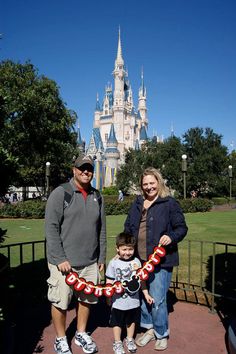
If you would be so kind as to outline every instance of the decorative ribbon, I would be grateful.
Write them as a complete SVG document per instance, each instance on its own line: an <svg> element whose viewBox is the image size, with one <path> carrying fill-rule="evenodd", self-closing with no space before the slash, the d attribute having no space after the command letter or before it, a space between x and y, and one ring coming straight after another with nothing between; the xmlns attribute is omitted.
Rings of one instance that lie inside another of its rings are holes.
<svg viewBox="0 0 236 354"><path fill-rule="evenodd" d="M105 285L99 284L95 285L93 282L89 281L88 282L83 278L79 277L76 272L71 272L66 276L65 280L68 286L73 286L75 291L82 291L86 294L94 294L97 298L103 295L107 297L112 297L114 293L120 294L124 292L124 290L127 286L126 284L119 281L115 281L114 283ZM156 247L155 246L153 254L149 255L148 260L143 264L142 268L137 269L135 277L139 281L146 281L148 278L150 273L154 271L156 265L157 265L161 262L161 258L165 256L166 252L164 248L160 245Z"/></svg>

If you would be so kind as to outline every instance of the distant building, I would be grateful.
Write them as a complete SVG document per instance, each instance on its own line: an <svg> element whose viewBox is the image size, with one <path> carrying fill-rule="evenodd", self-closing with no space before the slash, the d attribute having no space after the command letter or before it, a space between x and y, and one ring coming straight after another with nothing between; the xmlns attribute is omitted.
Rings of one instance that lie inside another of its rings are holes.
<svg viewBox="0 0 236 354"><path fill-rule="evenodd" d="M130 148L135 149L139 149L143 143L147 141L148 118L147 113L146 98L147 98L143 72L141 74L141 82L138 94L138 105L136 110L133 99L133 94L130 83L128 79L128 73L125 67L122 51L120 32L119 30L117 55L115 61L113 73L114 81L114 91L110 84L106 86L103 101L100 105L98 94L97 96L94 117L93 129L88 147L86 151L86 155L91 155L95 160L95 166L94 183L97 189L101 189L115 184L117 168L124 162L125 152ZM80 143L81 148L82 142L79 131Z"/></svg>

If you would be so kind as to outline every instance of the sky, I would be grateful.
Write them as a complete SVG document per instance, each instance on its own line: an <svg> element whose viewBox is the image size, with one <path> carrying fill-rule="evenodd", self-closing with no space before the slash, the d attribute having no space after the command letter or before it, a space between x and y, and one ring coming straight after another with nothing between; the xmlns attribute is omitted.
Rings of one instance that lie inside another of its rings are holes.
<svg viewBox="0 0 236 354"><path fill-rule="evenodd" d="M72 109L77 113L82 137L88 145L91 134L97 92L102 102L105 86L109 83L113 83L112 73L117 52L118 30L120 25L123 58L128 71L136 108L138 103L138 92L141 82L141 71L143 67L145 85L147 90L147 103L149 124L147 136L151 137L155 134L168 139L172 128L176 136L181 138L190 128L199 127L204 128L209 127L222 136L222 142L230 150L235 149L236 139L236 0L230 0L64 0L10 0L2 2L0 14L0 32L2 36L0 43L0 60L10 59L16 62L25 63L28 59L38 70L39 75L44 75L56 82L60 89L60 94L68 109Z"/></svg>

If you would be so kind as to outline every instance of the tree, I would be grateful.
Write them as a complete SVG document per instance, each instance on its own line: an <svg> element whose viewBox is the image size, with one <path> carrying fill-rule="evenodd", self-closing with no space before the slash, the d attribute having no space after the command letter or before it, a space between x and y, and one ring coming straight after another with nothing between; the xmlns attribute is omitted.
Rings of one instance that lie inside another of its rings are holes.
<svg viewBox="0 0 236 354"><path fill-rule="evenodd" d="M181 171L180 167L182 150L182 145L180 139L175 137L170 137L162 143L158 143L155 141L147 141L140 150L136 150L130 149L126 154L125 159L125 163L119 170L117 176L117 183L118 187L126 192L132 192L132 190L137 190L139 186L140 177L144 169L151 166L159 170L167 181L167 183L171 189L178 190L181 185Z"/></svg>
<svg viewBox="0 0 236 354"><path fill-rule="evenodd" d="M10 183L11 179L11 178L15 173L15 167L17 164L17 159L16 159L4 148L3 143L4 142L0 141L0 172L1 170L0 179L0 196L5 194L6 191ZM6 117L6 112L3 103L4 101L2 96L0 96L0 135L3 130Z"/></svg>
<svg viewBox="0 0 236 354"><path fill-rule="evenodd" d="M125 158L125 162L120 168L117 173L117 185L118 189L120 189L125 193L132 193L136 192L139 187L139 181L142 171L144 167L144 152L141 150L137 150L129 149L126 153Z"/></svg>
<svg viewBox="0 0 236 354"><path fill-rule="evenodd" d="M70 169L70 165L73 155L77 154L76 149L76 134L73 128L76 118L75 114L67 109L59 94L59 89L56 83L44 76L39 76L36 68L29 61L24 64L16 63L9 60L0 63L0 89L1 105L0 114L2 111L0 122L1 127L0 136L2 144L2 149L7 156L12 156L15 173L12 174L9 183L19 186L40 186L44 185L45 177L45 163L50 160L51 166L51 184L56 185L67 178Z"/></svg>
<svg viewBox="0 0 236 354"><path fill-rule="evenodd" d="M158 143L154 141L149 141L142 146L141 150L129 150L126 155L125 162L118 171L117 180L118 187L126 192L138 189L140 176L143 171L146 167L152 166L160 170L169 187L177 193L177 195L183 196L183 177L181 169L181 157L184 152L187 156L187 195L190 196L190 192L194 190L201 196L228 195L228 165L230 164L227 155L227 148L221 142L222 136L217 134L210 128L202 129L204 128L190 128L183 136L183 143L178 137L170 137L162 143Z"/></svg>
<svg viewBox="0 0 236 354"><path fill-rule="evenodd" d="M164 140L163 144L159 144L159 153L161 162L161 166L160 170L164 178L165 178L170 189L176 191L179 195L182 188L182 184L181 161L181 156L183 152L183 147L180 139L174 136L168 138Z"/></svg>
<svg viewBox="0 0 236 354"><path fill-rule="evenodd" d="M183 136L183 143L185 152L187 156L187 162L188 166L187 173L187 192L194 190L198 192L198 195L206 195L211 196L224 194L225 188L225 171L227 164L227 148L221 143L222 136L217 134L210 128L202 128L196 127L188 130Z"/></svg>

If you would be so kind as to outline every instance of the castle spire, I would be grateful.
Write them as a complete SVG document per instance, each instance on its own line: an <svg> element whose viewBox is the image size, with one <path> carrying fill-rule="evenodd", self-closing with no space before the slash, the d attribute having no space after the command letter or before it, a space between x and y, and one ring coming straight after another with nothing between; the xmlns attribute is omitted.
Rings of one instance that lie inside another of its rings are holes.
<svg viewBox="0 0 236 354"><path fill-rule="evenodd" d="M146 99L146 89L144 85L144 74L143 67L142 65L141 72L141 85L139 91L139 98L145 97Z"/></svg>
<svg viewBox="0 0 236 354"><path fill-rule="evenodd" d="M85 141L81 138L81 134L79 122L79 118L78 120L77 136L77 145L79 149L79 152L80 150L83 154L85 150Z"/></svg>
<svg viewBox="0 0 236 354"><path fill-rule="evenodd" d="M141 86L142 94L144 97L146 93L145 93L144 78L143 66L142 65L141 74Z"/></svg>
<svg viewBox="0 0 236 354"><path fill-rule="evenodd" d="M139 89L139 96L138 111L139 113L143 124L147 127L148 123L147 115L146 98L146 89L144 83L144 77L143 68L142 66L141 73L141 85Z"/></svg>
<svg viewBox="0 0 236 354"><path fill-rule="evenodd" d="M99 97L97 92L96 103L95 111L100 111L101 109L100 108Z"/></svg>
<svg viewBox="0 0 236 354"><path fill-rule="evenodd" d="M115 61L116 66L119 65L124 65L124 61L122 55L121 39L121 35L120 28L119 26L118 42L118 47L117 52L116 63Z"/></svg>

